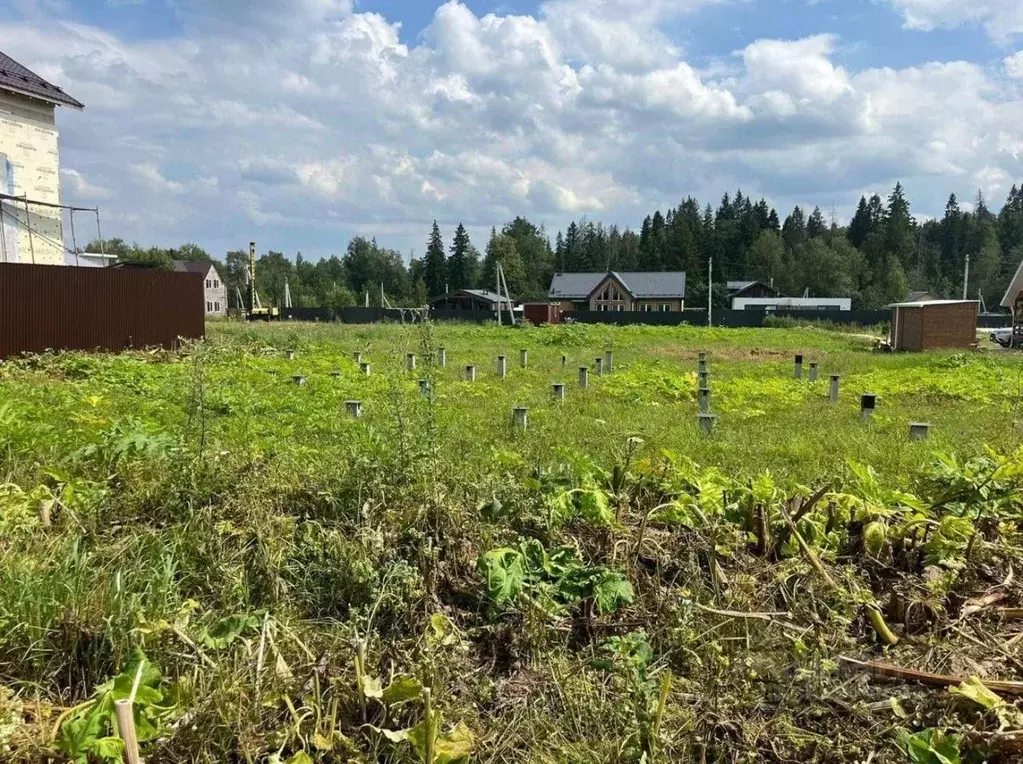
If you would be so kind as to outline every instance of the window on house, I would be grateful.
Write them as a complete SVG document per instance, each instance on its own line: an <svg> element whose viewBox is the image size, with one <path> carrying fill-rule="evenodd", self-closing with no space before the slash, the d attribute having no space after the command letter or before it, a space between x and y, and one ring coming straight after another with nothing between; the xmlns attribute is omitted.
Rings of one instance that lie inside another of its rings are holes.
<svg viewBox="0 0 1023 764"><path fill-rule="evenodd" d="M615 284L610 283L597 293L594 299L594 308L599 311L610 311L621 312L626 310L626 293Z"/></svg>
<svg viewBox="0 0 1023 764"><path fill-rule="evenodd" d="M220 287L220 283L218 279L214 279L213 282L213 287L214 289L218 289Z"/></svg>
<svg viewBox="0 0 1023 764"><path fill-rule="evenodd" d="M215 301L214 304L214 312L218 312L218 314L221 310L221 305L219 301Z"/></svg>
<svg viewBox="0 0 1023 764"><path fill-rule="evenodd" d="M671 308L670 304L664 303L665 304L661 304L660 308L661 312L670 312Z"/></svg>
<svg viewBox="0 0 1023 764"><path fill-rule="evenodd" d="M208 301L206 303L206 312L208 313L213 312L213 307L212 302Z"/></svg>

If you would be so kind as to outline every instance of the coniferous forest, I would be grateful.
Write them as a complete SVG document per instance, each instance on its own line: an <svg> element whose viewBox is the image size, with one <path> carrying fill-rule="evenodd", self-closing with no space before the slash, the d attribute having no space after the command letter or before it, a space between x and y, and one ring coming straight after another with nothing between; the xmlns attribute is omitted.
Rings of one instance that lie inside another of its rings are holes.
<svg viewBox="0 0 1023 764"><path fill-rule="evenodd" d="M829 210L795 208L783 218L763 199L755 200L739 191L725 194L715 207L688 196L675 208L655 211L644 219L638 231L581 219L554 233L521 217L491 231L480 252L461 223L446 236L435 220L425 240L425 255L407 262L401 254L360 236L350 241L345 252L316 262L271 251L259 257L256 283L265 304L283 304L285 280L289 283L295 306L336 307L363 303L368 291L371 305L379 305L381 288L393 305L423 305L428 298L452 289L495 286L497 262L501 264L514 300L545 299L552 275L560 271L648 270L688 272L688 307L706 305L708 273L712 271L715 303L724 305L726 280L760 280L773 283L785 295L851 297L855 308L871 309L905 298L913 289L948 298L962 298L966 260L970 259L967 293L972 300L980 294L990 309L995 309L1023 256L1023 188L1014 185L1000 211L993 210L981 194L966 202L950 196L941 219L918 220L900 183L886 196L862 197L848 226L838 226ZM116 240L106 241L107 251L155 264L177 257L206 259L210 255L192 243L177 250L145 249ZM247 253L235 250L220 263L233 305L236 285L244 290Z"/></svg>

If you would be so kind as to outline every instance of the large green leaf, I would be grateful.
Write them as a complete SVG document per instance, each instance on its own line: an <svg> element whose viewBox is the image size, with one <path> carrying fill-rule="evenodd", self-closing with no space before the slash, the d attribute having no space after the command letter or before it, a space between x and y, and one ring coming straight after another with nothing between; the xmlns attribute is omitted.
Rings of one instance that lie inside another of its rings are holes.
<svg viewBox="0 0 1023 764"><path fill-rule="evenodd" d="M409 701L420 696L422 692L422 684L416 679L409 676L399 676L392 681L382 692L382 699L385 704L390 705Z"/></svg>
<svg viewBox="0 0 1023 764"><path fill-rule="evenodd" d="M488 595L493 602L498 605L504 605L513 601L521 591L526 579L525 561L523 556L518 550L507 548L500 548L486 553L481 557L479 566L487 581Z"/></svg>

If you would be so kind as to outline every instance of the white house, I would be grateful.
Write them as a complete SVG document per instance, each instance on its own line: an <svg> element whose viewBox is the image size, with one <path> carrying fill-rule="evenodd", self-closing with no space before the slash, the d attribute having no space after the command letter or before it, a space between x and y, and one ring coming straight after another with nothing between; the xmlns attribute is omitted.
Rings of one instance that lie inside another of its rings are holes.
<svg viewBox="0 0 1023 764"><path fill-rule="evenodd" d="M6 55L0 52L0 214L0 262L64 265L65 252L60 204L58 133L55 118L56 107L65 106L78 110L84 108L81 103ZM4 197L23 197L18 200Z"/></svg>
<svg viewBox="0 0 1023 764"><path fill-rule="evenodd" d="M174 260L174 271L194 274L204 280L204 304L206 315L211 316L221 316L226 315L228 305L227 288L220 276L214 264L210 262L194 262Z"/></svg>
<svg viewBox="0 0 1023 764"><path fill-rule="evenodd" d="M1009 285L1004 297L1000 303L1001 307L1009 309L1015 313L1017 309L1017 304L1023 306L1023 263L1022 261ZM1017 320L1023 318L1023 316L1017 316Z"/></svg>
<svg viewBox="0 0 1023 764"><path fill-rule="evenodd" d="M767 297L763 298L733 298L732 310L759 310L770 311L781 310L804 311L851 311L852 302L850 298L787 297Z"/></svg>

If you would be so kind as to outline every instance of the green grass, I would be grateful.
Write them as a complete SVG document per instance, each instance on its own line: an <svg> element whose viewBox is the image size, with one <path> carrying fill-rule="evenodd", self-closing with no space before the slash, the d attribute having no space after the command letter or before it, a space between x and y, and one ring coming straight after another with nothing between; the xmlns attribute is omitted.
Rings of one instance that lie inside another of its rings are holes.
<svg viewBox="0 0 1023 764"><path fill-rule="evenodd" d="M425 719L419 695L389 707L359 691L362 676L406 675L433 689L431 703L445 717L440 732L464 722L448 746L472 734L472 761L815 761L900 760L896 732L936 727L977 738L986 729L982 711L903 685L891 690L837 672L836 656L880 657L918 668L970 673L976 659L1007 679L1013 667L945 627L968 599L1020 564L1023 364L1010 353L874 355L869 337L813 328L731 329L570 326L555 327L252 325L216 323L207 342L176 352L50 355L0 364L0 677L0 744L27 760L99 750L70 744L71 724L101 710L103 699L58 721L59 709L85 702L101 684L131 668L141 651L163 672L153 683L168 699L148 710L154 726L143 751L153 761L289 760L423 761L414 744L393 742L366 726L411 727ZM797 526L838 585L831 587L791 537L776 555L755 553L757 511L775 539L786 533L786 503L820 488L829 490ZM519 549L528 540L551 559L502 570L505 598L477 567L483 553ZM708 351L717 429L707 438L696 423L696 357ZM896 691L920 716L906 721L854 710ZM886 649L865 615L875 602L903 640ZM796 352L821 365L819 382L792 379ZM866 391L880 396L874 420L861 422L857 398ZM881 523L883 551L866 555L864 528ZM785 625L720 612L788 612ZM596 378L592 363L610 347L615 372ZM930 441L910 442L908 424L931 422ZM603 598L618 579L627 583L629 604ZM827 402L828 374L842 375L841 401ZM530 408L526 432L511 425L514 406ZM344 414L349 398L364 402L361 420ZM578 366L591 366L590 388L578 389ZM356 350L374 367L366 378L351 358ZM553 401L551 383L566 383L566 401ZM498 354L508 356L507 379L494 373ZM95 740L114 731L97 715ZM447 350L447 368L432 365L439 346ZM429 379L434 395L420 398L418 379ZM417 354L417 372L405 371L405 353ZM476 383L463 380L467 364L478 366ZM519 348L529 349L529 367L519 368ZM38 509L53 501L47 526ZM356 643L366 657L356 671Z"/></svg>

